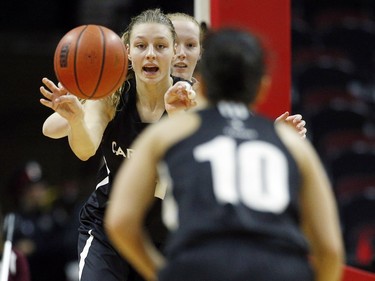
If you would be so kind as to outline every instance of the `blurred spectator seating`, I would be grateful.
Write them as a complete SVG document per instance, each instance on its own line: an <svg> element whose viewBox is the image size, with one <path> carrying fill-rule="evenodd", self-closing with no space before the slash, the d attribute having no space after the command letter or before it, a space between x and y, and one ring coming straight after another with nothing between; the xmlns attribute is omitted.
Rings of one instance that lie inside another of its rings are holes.
<svg viewBox="0 0 375 281"><path fill-rule="evenodd" d="M375 151L372 146L364 145L358 146L353 146L336 154L329 159L327 159L327 169L331 177L334 188L337 183L345 177L350 176L365 177L374 175L375 167Z"/></svg>
<svg viewBox="0 0 375 281"><path fill-rule="evenodd" d="M335 132L346 130L354 130L365 131L369 125L370 111L369 107L363 103L351 103L339 101L337 102L331 102L325 106L314 112L310 115L305 116L312 141L314 145L322 157L323 150L320 143L328 134Z"/></svg>
<svg viewBox="0 0 375 281"><path fill-rule="evenodd" d="M372 189L352 198L343 205L342 204L340 214L343 228L344 240L346 248L347 264L373 272L375 272L374 264L375 250L375 190Z"/></svg>

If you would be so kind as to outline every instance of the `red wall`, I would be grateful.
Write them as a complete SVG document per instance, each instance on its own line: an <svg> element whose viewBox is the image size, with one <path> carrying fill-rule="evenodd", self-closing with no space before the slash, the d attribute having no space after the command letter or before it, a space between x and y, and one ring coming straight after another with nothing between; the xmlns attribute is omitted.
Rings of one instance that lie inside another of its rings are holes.
<svg viewBox="0 0 375 281"><path fill-rule="evenodd" d="M369 272L353 267L349 266L345 266L344 269L343 274L342 281L375 281L375 273L371 272Z"/></svg>
<svg viewBox="0 0 375 281"><path fill-rule="evenodd" d="M277 117L286 111L290 111L291 101L291 38L290 15L290 0L211 0L211 26L213 29L227 26L245 28L259 36L267 50L269 64L268 68L271 74L272 80L272 85L267 97L258 107L258 111L272 118Z"/></svg>

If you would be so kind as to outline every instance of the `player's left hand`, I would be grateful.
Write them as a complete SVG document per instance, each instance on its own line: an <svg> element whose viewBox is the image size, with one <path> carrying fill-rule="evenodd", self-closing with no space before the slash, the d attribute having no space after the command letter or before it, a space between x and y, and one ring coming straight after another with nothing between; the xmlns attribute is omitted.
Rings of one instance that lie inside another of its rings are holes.
<svg viewBox="0 0 375 281"><path fill-rule="evenodd" d="M170 88L168 90L164 96L165 108L169 116L184 109L185 111L197 105L196 98L196 94L191 85L184 81L179 81L174 85Z"/></svg>
<svg viewBox="0 0 375 281"><path fill-rule="evenodd" d="M294 127L297 132L301 137L303 139L307 138L306 137L307 130L305 126L306 124L305 120L302 119L302 115L300 114L289 115L289 112L285 112L277 118L276 118L275 122L284 122Z"/></svg>

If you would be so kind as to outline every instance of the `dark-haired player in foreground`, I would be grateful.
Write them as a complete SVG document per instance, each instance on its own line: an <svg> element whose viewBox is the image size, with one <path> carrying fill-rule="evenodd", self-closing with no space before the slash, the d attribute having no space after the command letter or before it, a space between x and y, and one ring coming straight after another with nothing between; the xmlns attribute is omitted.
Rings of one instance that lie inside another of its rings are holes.
<svg viewBox="0 0 375 281"><path fill-rule="evenodd" d="M340 281L344 252L337 211L329 180L317 155L308 140L303 140L290 127L251 113L250 109L266 89L266 80L263 50L256 38L247 32L236 30L221 30L210 35L207 39L200 66L202 95L208 99L208 108L189 114L182 114L173 119L162 121L146 129L136 141L134 148L134 157L122 165L115 180L105 219L105 223L110 238L117 248L147 280L177 281L242 281L246 280L269 281L275 280L302 281ZM152 244L143 226L145 215L154 200L155 179L158 175L166 182L167 190L163 203L165 223L169 226L171 233L164 258Z"/></svg>

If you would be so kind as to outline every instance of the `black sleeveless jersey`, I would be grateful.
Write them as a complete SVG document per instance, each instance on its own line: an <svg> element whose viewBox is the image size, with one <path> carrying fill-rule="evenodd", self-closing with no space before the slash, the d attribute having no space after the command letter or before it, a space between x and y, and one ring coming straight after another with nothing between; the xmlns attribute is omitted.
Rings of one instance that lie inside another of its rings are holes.
<svg viewBox="0 0 375 281"><path fill-rule="evenodd" d="M104 133L100 147L103 157L103 164L100 169L97 176L95 189L82 208L80 217L81 223L81 229L86 227L91 228L102 227L104 214L113 180L119 168L123 161L131 157L132 153L132 144L135 139L150 123L142 123L136 107L136 84L134 79L128 81L121 94L119 105L117 106L116 113L113 119L107 126ZM173 84L182 80L177 77L173 77Z"/></svg>
<svg viewBox="0 0 375 281"><path fill-rule="evenodd" d="M187 249L207 245L211 240L220 241L236 240L240 252L241 242L254 241L279 249L305 255L308 249L307 242L299 228L299 193L300 177L299 170L294 160L275 132L274 122L260 116L254 115L243 105L223 102L217 106L197 112L201 119L200 127L191 135L171 147L160 164L160 176L168 181L169 189L163 203L163 221L172 230L167 249L170 259Z"/></svg>

